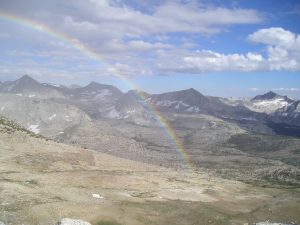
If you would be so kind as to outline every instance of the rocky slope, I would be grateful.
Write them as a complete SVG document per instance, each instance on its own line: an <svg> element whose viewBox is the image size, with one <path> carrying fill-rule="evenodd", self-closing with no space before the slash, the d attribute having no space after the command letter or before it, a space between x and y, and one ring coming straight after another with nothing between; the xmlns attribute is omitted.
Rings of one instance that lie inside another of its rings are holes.
<svg viewBox="0 0 300 225"><path fill-rule="evenodd" d="M10 93L0 94L0 113L16 121L29 130L61 142L95 150L116 156L156 165L175 168L186 168L190 162L197 169L204 168L219 176L231 179L267 184L273 179L273 184L298 185L299 179L298 175L299 161L297 149L299 145L298 139L277 136L273 133L282 131L283 112L279 115L253 112L245 107L242 103L230 105L218 98L205 96L193 89L154 95L136 91L130 91L123 94L112 86L99 84L94 82L85 87L69 87L47 84L41 84L26 77L22 79L28 80L38 87L55 90L61 94L64 98L50 98L22 96ZM298 108L297 102L290 102L288 107L280 110L287 110L291 116L285 116L285 125L295 122ZM252 101L264 101L279 97L273 92L256 98ZM262 152L247 149L243 144L245 143L256 148L274 146L268 154L262 148ZM289 140L291 144L281 145L281 149L277 150L276 145L278 139ZM297 134L295 127L285 127L293 135ZM189 163L183 156L183 152L190 158ZM259 141L267 137L268 143ZM244 142L238 142L235 137L239 137ZM158 110L163 119L158 117ZM251 143L261 143L257 146Z"/></svg>
<svg viewBox="0 0 300 225"><path fill-rule="evenodd" d="M31 98L36 98L34 97L43 98L63 98L64 96L63 94L56 90L52 88L47 87L38 82L27 75L25 75L19 79L15 81L11 81L5 82L0 84L0 92L5 93L12 93L19 96L25 96Z"/></svg>
<svg viewBox="0 0 300 225"><path fill-rule="evenodd" d="M19 96L12 94L0 94L0 113L16 121L26 128L37 134L42 134L50 138L57 138L63 135L78 126L82 123L87 122L91 120L88 115L79 109L73 106L57 102L51 99L30 98L23 96Z"/></svg>
<svg viewBox="0 0 300 225"><path fill-rule="evenodd" d="M166 224L183 225L208 223L223 225L243 224L269 220L287 223L300 221L298 203L300 196L297 190L288 190L273 188L263 188L211 176L203 171L194 172L190 170L177 171L119 158L94 151L61 144L35 136L26 130L18 129L16 125L8 120L0 121L0 222L6 224L19 224L30 225L35 224L46 225L69 221L86 221L93 225L102 225L109 224L120 225ZM75 218L73 220L62 218Z"/></svg>
<svg viewBox="0 0 300 225"><path fill-rule="evenodd" d="M281 96L271 91L262 95L255 96L255 97L251 99L251 103L246 104L247 107L253 111L262 112L269 114L273 113L278 110L289 105L290 104L294 101L286 96Z"/></svg>

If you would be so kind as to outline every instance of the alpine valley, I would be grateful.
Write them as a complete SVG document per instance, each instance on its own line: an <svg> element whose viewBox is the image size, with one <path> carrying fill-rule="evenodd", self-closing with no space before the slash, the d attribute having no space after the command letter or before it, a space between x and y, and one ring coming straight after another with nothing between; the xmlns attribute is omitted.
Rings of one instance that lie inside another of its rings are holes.
<svg viewBox="0 0 300 225"><path fill-rule="evenodd" d="M53 224L66 217L82 219L96 225L107 224L113 225L124 224L132 225L147 224L249 224L269 220L290 224L300 223L300 101L276 94L272 91L249 99L237 99L206 96L194 89L190 89L158 94L146 93L140 90L134 90L124 93L114 86L92 82L84 87L41 83L26 75L17 80L0 83L0 112L1 116L0 131L0 220L5 224Z"/></svg>

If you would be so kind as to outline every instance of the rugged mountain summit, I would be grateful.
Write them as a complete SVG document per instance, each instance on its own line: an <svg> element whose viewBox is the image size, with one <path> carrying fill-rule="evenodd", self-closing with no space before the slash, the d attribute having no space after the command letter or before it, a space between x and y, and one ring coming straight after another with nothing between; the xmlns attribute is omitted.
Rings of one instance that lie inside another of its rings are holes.
<svg viewBox="0 0 300 225"><path fill-rule="evenodd" d="M111 85L107 85L93 82L84 87L67 87L62 85L50 84L46 83L42 84L27 75L25 75L19 79L15 81L7 82L0 84L0 93L7 93L14 94L20 96L32 98L48 99L52 99L60 103L69 104L73 105L79 108L87 113L94 118L102 116L102 112L115 103L123 94L120 90L115 87Z"/></svg>
<svg viewBox="0 0 300 225"><path fill-rule="evenodd" d="M258 121L264 120L264 116L259 113L252 111L240 104L234 105L227 104L223 102L220 98L215 97L205 96L199 92L194 89L189 89L185 90L172 92L156 95L152 95L150 98L153 103L160 110L166 112L178 113L197 114L202 114L211 115L220 118L225 119L229 119L233 120L237 122L242 121L251 121L251 123L261 123ZM243 122L245 126L249 126L248 125Z"/></svg>
<svg viewBox="0 0 300 225"><path fill-rule="evenodd" d="M63 95L54 89L43 85L30 77L31 76L25 75L15 81L7 82L2 83L1 87L0 88L0 92L5 93L13 93L22 96L30 97L30 98L34 97L45 98L61 98L64 96Z"/></svg>
<svg viewBox="0 0 300 225"><path fill-rule="evenodd" d="M0 97L0 113L18 122L27 129L28 129L37 134L42 134L48 137L54 138L58 138L65 135L69 132L73 130L78 126L89 122L90 120L89 116L86 113L74 106L66 104L56 101L52 99L46 99L30 98L22 96L17 96L13 94L2 94Z"/></svg>
<svg viewBox="0 0 300 225"><path fill-rule="evenodd" d="M147 97L151 96L150 95L146 93L142 93L137 90L131 90L126 93L119 98L115 105L110 108L107 113L106 116L110 118L125 119L136 123L137 124L142 125L146 125L155 124L156 122L155 116L151 110L152 110L149 106L147 102Z"/></svg>
<svg viewBox="0 0 300 225"><path fill-rule="evenodd" d="M270 115L274 113L278 110L293 103L294 101L286 96L282 96L271 91L262 95L258 95L251 99L251 101L242 101L241 103L252 111L265 113Z"/></svg>
<svg viewBox="0 0 300 225"><path fill-rule="evenodd" d="M272 91L270 91L266 93L261 95L256 95L258 96L253 97L251 101L254 101L267 100L273 99L277 97L279 97L281 96L277 94Z"/></svg>
<svg viewBox="0 0 300 225"><path fill-rule="evenodd" d="M300 126L300 101L298 100L299 101L295 101L279 109L273 114L275 118L273 119L281 123L287 123L291 125L296 125Z"/></svg>
<svg viewBox="0 0 300 225"><path fill-rule="evenodd" d="M151 96L151 100L155 105L164 110L180 111L191 112L206 112L208 108L209 104L209 100L203 95L199 92L192 88L190 89L165 93Z"/></svg>
<svg viewBox="0 0 300 225"><path fill-rule="evenodd" d="M63 91L68 97L69 103L75 105L81 109L86 112L93 118L97 118L102 117L104 112L115 103L123 94L120 90L113 86L109 85L101 84L96 82L92 82L84 87L74 88Z"/></svg>
<svg viewBox="0 0 300 225"><path fill-rule="evenodd" d="M25 75L24 76L13 82L10 83L12 84L8 86L6 91L12 93L20 93L25 90L42 90L43 88L43 86L35 80L30 77L31 76Z"/></svg>
<svg viewBox="0 0 300 225"><path fill-rule="evenodd" d="M135 90L130 91L124 94L120 90L113 86L92 82L83 87L78 86L74 87L69 87L61 85L47 84L42 84L26 75L15 81L1 83L0 93L9 93L29 98L52 99L54 102L65 105L71 105L76 108L79 108L83 113L87 113L90 118L95 119L103 119L107 118L128 121L141 125L156 125L156 118L155 111L158 110L164 114L205 114L228 120L246 128L257 132L272 133L272 131L268 125L268 120L277 123L300 124L298 120L298 113L295 101L285 96L281 96L271 91L265 94L256 96L251 100L243 100L233 101L215 97L205 96L195 89L189 89L159 94L150 94ZM2 105L2 110L8 106Z"/></svg>

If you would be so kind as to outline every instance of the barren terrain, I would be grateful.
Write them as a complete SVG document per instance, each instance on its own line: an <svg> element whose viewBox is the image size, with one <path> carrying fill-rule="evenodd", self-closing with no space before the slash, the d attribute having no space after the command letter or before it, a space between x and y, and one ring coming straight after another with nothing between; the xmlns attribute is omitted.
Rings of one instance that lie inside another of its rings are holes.
<svg viewBox="0 0 300 225"><path fill-rule="evenodd" d="M268 220L284 222L300 222L300 193L298 188L265 188L251 185L240 182L213 177L204 170L196 172L189 169L179 171L119 158L94 151L57 143L6 125L1 125L0 140L0 199L1 204L0 219L6 224L26 224L30 225L45 224L55 224L59 219L67 217L84 219L94 225L115 224L131 225L146 224L239 224L250 223Z"/></svg>

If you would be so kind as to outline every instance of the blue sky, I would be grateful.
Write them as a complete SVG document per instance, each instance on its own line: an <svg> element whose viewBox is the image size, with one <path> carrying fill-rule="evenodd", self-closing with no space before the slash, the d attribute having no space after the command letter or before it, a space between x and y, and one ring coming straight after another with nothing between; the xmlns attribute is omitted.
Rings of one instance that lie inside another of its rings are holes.
<svg viewBox="0 0 300 225"><path fill-rule="evenodd" d="M156 93L193 87L204 94L229 97L253 96L270 90L296 98L300 98L300 25L300 4L299 0L279 1L236 1L207 1L187 0L183 1L133 0L75 0L71 1L51 0L27 0L26 4L21 0L0 1L0 81L13 80L25 74L30 75L42 82L87 85L91 80L115 85L124 91L132 88L117 77L120 75L147 92ZM94 60L75 48L70 43L28 26L4 18L3 12L31 20L64 34L81 43L100 56L102 60ZM115 71L119 71L116 77Z"/></svg>

